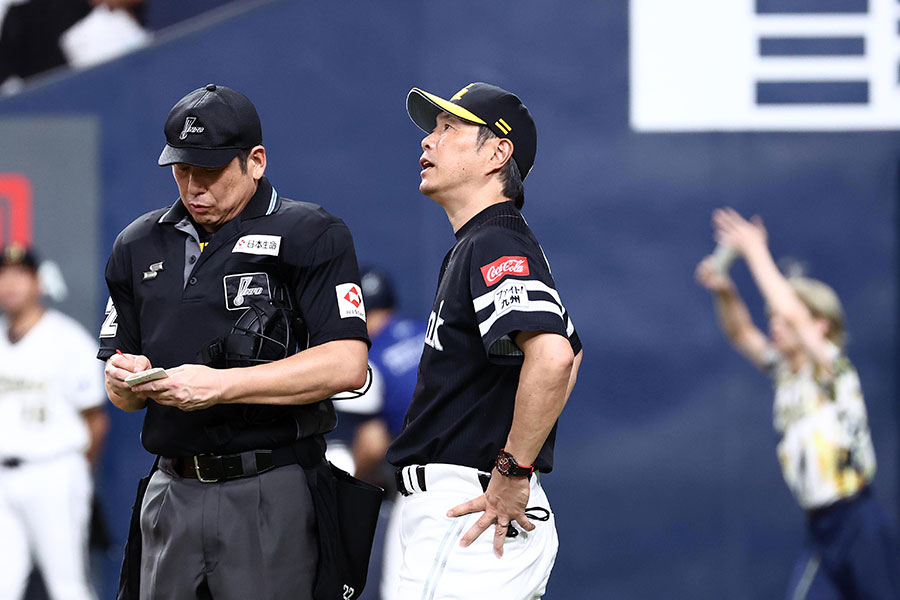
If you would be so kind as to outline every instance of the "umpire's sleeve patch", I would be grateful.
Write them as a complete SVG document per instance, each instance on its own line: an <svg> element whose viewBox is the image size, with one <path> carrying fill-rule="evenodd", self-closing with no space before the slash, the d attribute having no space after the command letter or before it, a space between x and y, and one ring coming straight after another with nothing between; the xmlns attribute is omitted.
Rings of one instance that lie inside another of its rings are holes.
<svg viewBox="0 0 900 600"><path fill-rule="evenodd" d="M353 283L345 283L335 286L336 294L340 317L345 318L355 317L362 319L365 323L366 319L364 304L361 287L357 284Z"/></svg>

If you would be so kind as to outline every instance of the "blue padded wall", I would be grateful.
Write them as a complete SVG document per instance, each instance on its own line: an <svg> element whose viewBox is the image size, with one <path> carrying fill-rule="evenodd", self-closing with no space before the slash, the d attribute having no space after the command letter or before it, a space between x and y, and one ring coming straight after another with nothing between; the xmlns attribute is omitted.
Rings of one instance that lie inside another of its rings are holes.
<svg viewBox="0 0 900 600"><path fill-rule="evenodd" d="M177 199L170 172L155 165L163 144L162 125L171 105L186 92L212 81L242 90L255 102L262 119L271 181L284 196L321 203L351 226L361 261L382 264L396 277L404 311L423 318L429 312L440 261L454 239L442 209L417 193L420 132L405 115L404 98L411 85L450 95L469 81L486 80L516 91L530 107L540 130L536 165L528 180L525 214L548 255L562 296L584 341L585 355L579 382L560 423L556 468L544 481L557 515L561 546L547 598L618 598L762 599L780 597L801 544L803 516L782 482L774 450L770 384L729 349L715 326L710 298L692 281L695 264L713 247L709 222L712 209L726 204L766 219L774 254L804 259L811 275L832 283L844 301L851 337L849 352L862 375L880 467L875 494L897 515L896 244L898 146L896 133L763 133L637 134L628 127L628 28L626 3L572 0L562 9L537 0L459 1L454 6L393 0L374 3L269 1L212 14L210 26L162 36L155 45L118 61L79 74L58 77L0 104L0 115L94 114L101 120L102 253L96 257L99 273L117 232L138 215ZM135 484L151 462L138 443L141 416L112 411L114 420L100 484L116 540L123 540ZM735 276L762 325L763 311L744 266L736 265Z"/></svg>

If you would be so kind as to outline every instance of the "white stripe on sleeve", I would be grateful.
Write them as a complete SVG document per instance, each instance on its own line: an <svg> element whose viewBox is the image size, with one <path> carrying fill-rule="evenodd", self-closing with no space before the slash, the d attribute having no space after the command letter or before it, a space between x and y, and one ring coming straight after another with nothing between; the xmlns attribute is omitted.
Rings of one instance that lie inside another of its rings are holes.
<svg viewBox="0 0 900 600"><path fill-rule="evenodd" d="M499 318L510 312L548 312L556 315L562 319L562 310L559 306L552 302L546 301L531 301L525 305L513 305L500 312L495 311L488 317L479 323L479 329L481 336L485 335Z"/></svg>
<svg viewBox="0 0 900 600"><path fill-rule="evenodd" d="M511 279L506 282L513 282L516 284L524 284L526 290L548 293L561 307L563 305L557 291L540 281L534 280L523 280ZM473 300L473 305L476 313L485 308L493 303L496 292L504 286L501 286L494 290L489 291Z"/></svg>

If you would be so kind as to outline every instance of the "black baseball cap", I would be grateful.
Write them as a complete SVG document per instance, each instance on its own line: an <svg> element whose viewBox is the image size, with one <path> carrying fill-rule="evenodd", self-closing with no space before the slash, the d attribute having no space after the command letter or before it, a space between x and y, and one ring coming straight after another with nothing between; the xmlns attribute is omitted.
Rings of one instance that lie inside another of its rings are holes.
<svg viewBox="0 0 900 600"><path fill-rule="evenodd" d="M208 168L216 168L226 165L242 150L246 150L262 143L261 125L256 109L247 97L235 90L214 84L210 84L189 93L176 103L169 113L164 129L167 143L158 160L160 167L179 163Z"/></svg>
<svg viewBox="0 0 900 600"><path fill-rule="evenodd" d="M36 272L39 270L40 261L33 248L28 247L18 244L9 244L3 248L2 255L0 258L0 268L8 266L24 266Z"/></svg>
<svg viewBox="0 0 900 600"><path fill-rule="evenodd" d="M536 127L528 109L515 94L496 86L481 82L475 82L464 87L447 100L415 87L411 89L407 97L407 112L418 127L430 134L435 128L437 115L442 112L447 112L465 121L486 126L499 137L511 139L514 146L513 158L520 172L523 182L531 170L535 159L537 140Z"/></svg>
<svg viewBox="0 0 900 600"><path fill-rule="evenodd" d="M381 269L371 266L361 267L360 273L361 277L361 285L366 308L371 310L396 308L396 300L393 283L389 275Z"/></svg>

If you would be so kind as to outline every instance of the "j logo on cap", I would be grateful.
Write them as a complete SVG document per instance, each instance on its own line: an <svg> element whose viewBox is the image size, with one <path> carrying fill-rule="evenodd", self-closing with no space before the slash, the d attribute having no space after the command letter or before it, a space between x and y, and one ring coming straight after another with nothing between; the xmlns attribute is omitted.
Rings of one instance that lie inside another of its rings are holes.
<svg viewBox="0 0 900 600"><path fill-rule="evenodd" d="M202 133L205 128L199 125L193 126L197 119L193 116L187 116L182 131L179 136L179 139L183 140L186 139L189 134L196 133Z"/></svg>
<svg viewBox="0 0 900 600"><path fill-rule="evenodd" d="M208 84L189 93L176 103L171 110L164 126L166 144L157 162L161 166L184 164L207 168L218 168L227 164L245 150L249 150L262 143L262 133L257 111L249 99L238 91L214 84Z"/></svg>

